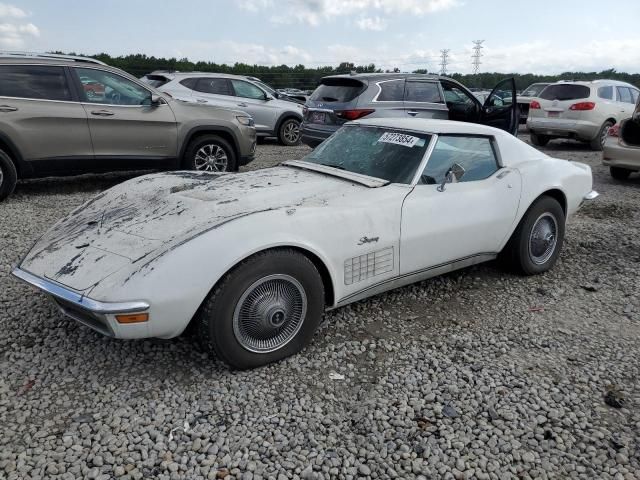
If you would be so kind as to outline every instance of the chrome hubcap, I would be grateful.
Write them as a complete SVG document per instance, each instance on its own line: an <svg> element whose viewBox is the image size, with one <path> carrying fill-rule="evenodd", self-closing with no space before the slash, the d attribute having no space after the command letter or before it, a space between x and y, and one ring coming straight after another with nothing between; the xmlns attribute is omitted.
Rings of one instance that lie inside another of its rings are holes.
<svg viewBox="0 0 640 480"><path fill-rule="evenodd" d="M299 331L305 318L307 307L307 297L301 284L294 278L288 275L276 274L260 279L249 286L240 298L236 306L233 317L233 329L235 337L242 347L252 352L259 353L267 353L275 351L283 347L291 341Z"/></svg>
<svg viewBox="0 0 640 480"><path fill-rule="evenodd" d="M546 212L537 219L532 228L529 240L529 255L533 263L540 265L545 263L550 259L554 252L557 244L557 239L558 225L554 216L550 213Z"/></svg>
<svg viewBox="0 0 640 480"><path fill-rule="evenodd" d="M208 144L203 146L197 151L194 164L196 170L206 171L223 172L228 170L228 158L226 152L220 146L213 144Z"/></svg>
<svg viewBox="0 0 640 480"><path fill-rule="evenodd" d="M298 140L300 135L299 128L299 123L291 121L286 124L284 128L283 135L286 140L291 143L296 143Z"/></svg>
<svg viewBox="0 0 640 480"><path fill-rule="evenodd" d="M601 136L601 144L604 145L607 137L608 135L608 131L610 127L605 127L607 128L604 128L602 133Z"/></svg>

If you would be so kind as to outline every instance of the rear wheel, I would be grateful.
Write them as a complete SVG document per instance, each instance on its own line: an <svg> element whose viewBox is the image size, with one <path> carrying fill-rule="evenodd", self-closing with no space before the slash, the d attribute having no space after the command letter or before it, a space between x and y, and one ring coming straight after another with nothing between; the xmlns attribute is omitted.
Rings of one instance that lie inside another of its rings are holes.
<svg viewBox="0 0 640 480"><path fill-rule="evenodd" d="M313 263L304 255L292 249L279 249L256 254L240 264L225 276L209 295L194 318L201 343L230 366L241 369L256 367L280 360L296 353L310 341L321 319L324 307L324 289L321 277Z"/></svg>
<svg viewBox="0 0 640 480"><path fill-rule="evenodd" d="M604 145L608 132L609 128L615 125L613 121L608 120L602 125L600 131L599 129L598 135L589 142L591 149L595 151L599 151L603 150Z"/></svg>
<svg viewBox="0 0 640 480"><path fill-rule="evenodd" d="M6 198L14 191L17 181L17 172L12 160L4 151L0 150L0 202Z"/></svg>
<svg viewBox="0 0 640 480"><path fill-rule="evenodd" d="M627 180L631 173L632 173L631 170L626 169L618 167L610 167L610 173L613 178L617 180Z"/></svg>
<svg viewBox="0 0 640 480"><path fill-rule="evenodd" d="M543 196L534 202L524 216L503 252L512 267L516 270L526 275L532 275L542 273L553 267L560 253L564 239L565 227L565 217L563 209L557 200L548 196Z"/></svg>
<svg viewBox="0 0 640 480"><path fill-rule="evenodd" d="M543 147L547 145L550 140L550 137L546 135L542 135L531 132L530 133L530 138L531 142L533 145Z"/></svg>
<svg viewBox="0 0 640 480"><path fill-rule="evenodd" d="M280 126L278 133L278 139L281 144L287 146L292 146L297 145L300 141L300 121L293 118L289 118L284 121Z"/></svg>
<svg viewBox="0 0 640 480"><path fill-rule="evenodd" d="M192 140L187 147L184 160L184 164L185 168L194 170L214 172L218 172L237 171L237 164L235 152L229 143L224 139L216 135L203 135Z"/></svg>

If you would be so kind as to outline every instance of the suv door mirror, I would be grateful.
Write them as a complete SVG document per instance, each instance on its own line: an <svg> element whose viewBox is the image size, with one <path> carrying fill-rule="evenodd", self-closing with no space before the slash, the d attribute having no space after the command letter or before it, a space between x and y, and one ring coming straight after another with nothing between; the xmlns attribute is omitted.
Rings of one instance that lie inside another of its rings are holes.
<svg viewBox="0 0 640 480"><path fill-rule="evenodd" d="M163 104L166 103L163 97L160 96L156 94L151 94L150 101L150 105L153 106L158 106Z"/></svg>
<svg viewBox="0 0 640 480"><path fill-rule="evenodd" d="M460 181L466 172L464 168L460 164L454 163L449 169L446 174L441 184L436 188L440 192L445 192L445 185L448 183L456 183Z"/></svg>

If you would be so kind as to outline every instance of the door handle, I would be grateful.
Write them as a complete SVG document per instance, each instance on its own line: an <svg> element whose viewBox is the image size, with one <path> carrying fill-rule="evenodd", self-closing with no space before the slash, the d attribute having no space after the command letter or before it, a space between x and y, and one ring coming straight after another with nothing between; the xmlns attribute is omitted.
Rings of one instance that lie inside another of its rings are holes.
<svg viewBox="0 0 640 480"><path fill-rule="evenodd" d="M114 114L114 113L108 110L95 110L90 112L92 113L90 114L97 116L113 116Z"/></svg>
<svg viewBox="0 0 640 480"><path fill-rule="evenodd" d="M11 106L7 105L0 105L0 112L14 112L18 110L18 108L16 107Z"/></svg>
<svg viewBox="0 0 640 480"><path fill-rule="evenodd" d="M203 99L197 99L197 101L196 99L197 103L207 103L207 100Z"/></svg>
<svg viewBox="0 0 640 480"><path fill-rule="evenodd" d="M245 103L238 103L237 106L243 107L247 107L248 105Z"/></svg>
<svg viewBox="0 0 640 480"><path fill-rule="evenodd" d="M410 110L406 112L410 115L413 116L414 116L418 114L420 112L416 111Z"/></svg>

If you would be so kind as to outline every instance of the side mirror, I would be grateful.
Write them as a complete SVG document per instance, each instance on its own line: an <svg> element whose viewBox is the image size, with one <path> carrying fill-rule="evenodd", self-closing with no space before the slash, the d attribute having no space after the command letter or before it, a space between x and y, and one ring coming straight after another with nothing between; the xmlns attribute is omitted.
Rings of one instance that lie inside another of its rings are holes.
<svg viewBox="0 0 640 480"><path fill-rule="evenodd" d="M445 192L445 185L448 183L456 183L461 180L465 173L465 169L458 163L454 163L447 172L441 184L436 188L440 192Z"/></svg>
<svg viewBox="0 0 640 480"><path fill-rule="evenodd" d="M152 94L150 98L150 105L153 106L158 106L163 104L166 103L163 97L160 96L155 94Z"/></svg>

